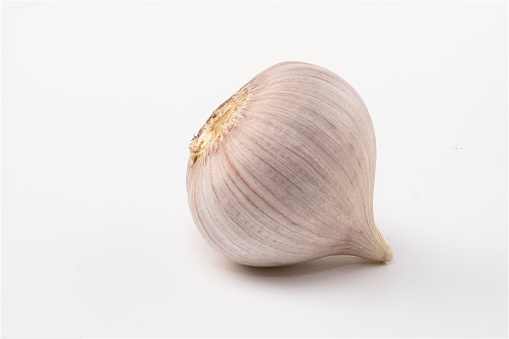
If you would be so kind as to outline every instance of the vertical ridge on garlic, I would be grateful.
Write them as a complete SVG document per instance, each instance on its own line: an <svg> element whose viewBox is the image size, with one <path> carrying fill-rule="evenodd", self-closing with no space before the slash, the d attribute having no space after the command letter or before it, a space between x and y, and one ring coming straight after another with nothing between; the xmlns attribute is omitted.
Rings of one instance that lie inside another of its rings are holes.
<svg viewBox="0 0 509 339"><path fill-rule="evenodd" d="M352 255L383 262L391 261L393 254L373 222L373 196L376 156L376 148L374 130L367 108L357 92L339 76L321 67L301 62L284 62L273 66L259 74L215 110L189 145L190 155L187 171L188 200L193 219L201 234L209 244L238 263L254 266L278 266L307 261L331 255Z"/></svg>

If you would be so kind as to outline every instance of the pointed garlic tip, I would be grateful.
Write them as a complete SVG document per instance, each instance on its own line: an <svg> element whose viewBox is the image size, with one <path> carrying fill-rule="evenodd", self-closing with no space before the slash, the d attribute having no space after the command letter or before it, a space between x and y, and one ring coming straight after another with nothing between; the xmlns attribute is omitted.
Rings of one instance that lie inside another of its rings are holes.
<svg viewBox="0 0 509 339"><path fill-rule="evenodd" d="M386 253L386 257L384 261L382 262L385 264L390 263L388 262L392 261L393 257L393 252L391 248L388 248L387 252Z"/></svg>
<svg viewBox="0 0 509 339"><path fill-rule="evenodd" d="M214 248L238 263L254 266L278 266L298 263L332 255L353 255L384 263L392 261L393 253L382 237L374 222L373 209L373 196L376 156L375 134L369 113L359 94L344 79L323 68L302 62L284 62L273 66L259 74L215 110L189 145L190 155L187 171L188 202L194 222L204 239Z"/></svg>

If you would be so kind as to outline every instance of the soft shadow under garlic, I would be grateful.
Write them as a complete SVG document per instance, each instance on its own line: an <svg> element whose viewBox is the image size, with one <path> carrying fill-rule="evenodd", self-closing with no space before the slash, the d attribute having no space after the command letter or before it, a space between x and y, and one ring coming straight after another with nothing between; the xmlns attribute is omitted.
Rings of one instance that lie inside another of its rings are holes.
<svg viewBox="0 0 509 339"><path fill-rule="evenodd" d="M278 278L304 276L318 275L321 273L332 271L345 273L368 269L371 266L380 266L379 263L365 258L346 255L337 255L285 266L269 267L264 267L248 266L225 260L220 265L222 269L238 274L260 277Z"/></svg>

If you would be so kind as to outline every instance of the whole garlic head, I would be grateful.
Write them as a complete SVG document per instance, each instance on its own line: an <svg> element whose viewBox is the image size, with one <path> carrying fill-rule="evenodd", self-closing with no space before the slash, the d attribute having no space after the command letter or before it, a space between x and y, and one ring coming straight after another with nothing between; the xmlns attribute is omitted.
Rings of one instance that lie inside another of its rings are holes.
<svg viewBox="0 0 509 339"><path fill-rule="evenodd" d="M277 266L297 263L332 255L353 255L381 262L391 261L393 254L373 222L373 196L376 156L375 135L370 115L359 94L344 80L330 71L314 65L298 62L284 62L272 66L255 77L215 110L191 142L187 174L188 200L193 219L201 234L210 245L238 263L253 266Z"/></svg>

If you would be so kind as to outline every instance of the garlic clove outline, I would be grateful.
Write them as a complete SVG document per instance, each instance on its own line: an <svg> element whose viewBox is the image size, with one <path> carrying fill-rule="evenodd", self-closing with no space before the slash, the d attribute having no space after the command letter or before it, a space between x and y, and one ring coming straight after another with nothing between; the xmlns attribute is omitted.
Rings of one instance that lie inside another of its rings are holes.
<svg viewBox="0 0 509 339"><path fill-rule="evenodd" d="M215 110L191 142L186 181L189 206L195 223L202 236L213 247L237 263L253 266L279 266L303 262L332 255L353 255L386 263L393 259L393 254L375 225L373 213L373 196L376 156L375 134L369 113L359 94L344 80L332 72L321 67L301 62L283 62L270 67L256 76Z"/></svg>

